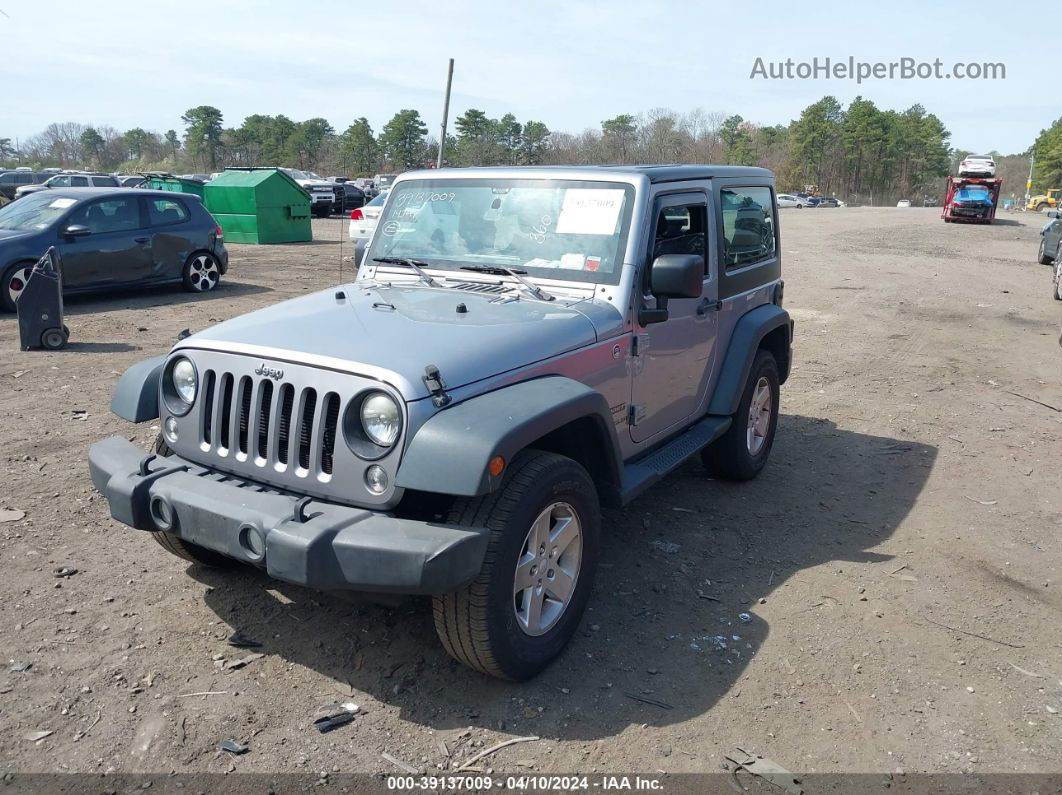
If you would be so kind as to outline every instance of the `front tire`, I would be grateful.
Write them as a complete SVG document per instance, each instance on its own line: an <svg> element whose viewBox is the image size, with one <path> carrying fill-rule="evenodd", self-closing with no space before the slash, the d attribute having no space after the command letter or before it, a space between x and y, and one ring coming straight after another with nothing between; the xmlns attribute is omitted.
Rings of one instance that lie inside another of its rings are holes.
<svg viewBox="0 0 1062 795"><path fill-rule="evenodd" d="M1051 256L1047 254L1045 248L1046 240L1042 235L1037 257L1038 263L1044 265L1050 265L1053 260Z"/></svg>
<svg viewBox="0 0 1062 795"><path fill-rule="evenodd" d="M594 484L585 469L572 459L549 452L526 450L512 460L500 491L479 498L458 500L451 511L450 523L490 529L490 540L479 576L462 590L433 597L433 615L437 633L448 653L461 663L490 676L517 681L529 679L545 668L563 649L576 630L591 592L599 548L600 509Z"/></svg>
<svg viewBox="0 0 1062 795"><path fill-rule="evenodd" d="M218 285L221 275L220 265L217 259L211 254L207 252L197 252L190 256L184 268L182 275L182 281L185 291L203 293L211 291Z"/></svg>
<svg viewBox="0 0 1062 795"><path fill-rule="evenodd" d="M150 534L153 539L168 552L175 556L196 564L214 568L233 568L238 564L234 560L214 551L185 540L174 534L164 531L155 531ZM156 439L153 450L157 456L168 457L174 455L160 433Z"/></svg>
<svg viewBox="0 0 1062 795"><path fill-rule="evenodd" d="M10 266L4 273L0 287L0 307L6 312L13 313L17 311L16 303L29 278L34 265L34 262L22 262Z"/></svg>
<svg viewBox="0 0 1062 795"><path fill-rule="evenodd" d="M1053 296L1055 300L1062 301L1062 241L1060 241L1054 259L1055 265L1055 269L1053 281Z"/></svg>
<svg viewBox="0 0 1062 795"><path fill-rule="evenodd" d="M737 410L726 433L701 452L702 463L712 476L735 480L750 480L760 473L768 458L773 444L777 423L780 399L780 380L776 360L769 351L761 349L757 353Z"/></svg>

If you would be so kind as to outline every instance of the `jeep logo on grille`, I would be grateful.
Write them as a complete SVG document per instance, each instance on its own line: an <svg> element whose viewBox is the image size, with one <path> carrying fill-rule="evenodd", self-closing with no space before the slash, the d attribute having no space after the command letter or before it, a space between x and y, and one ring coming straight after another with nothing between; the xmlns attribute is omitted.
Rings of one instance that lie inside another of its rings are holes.
<svg viewBox="0 0 1062 795"><path fill-rule="evenodd" d="M254 371L256 375L268 377L276 381L282 379L284 371L283 370L270 367L263 363Z"/></svg>

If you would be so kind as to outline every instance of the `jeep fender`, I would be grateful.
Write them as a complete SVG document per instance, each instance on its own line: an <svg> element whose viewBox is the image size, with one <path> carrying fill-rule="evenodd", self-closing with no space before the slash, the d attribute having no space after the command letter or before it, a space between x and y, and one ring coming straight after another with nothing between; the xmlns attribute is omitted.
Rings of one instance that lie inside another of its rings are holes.
<svg viewBox="0 0 1062 795"><path fill-rule="evenodd" d="M781 382L786 381L790 370L793 321L785 310L774 304L764 304L748 312L739 319L734 328L717 383L707 413L715 415L731 415L736 412L756 354L762 343L773 331L777 334L768 342L781 342L781 345L767 345L776 356Z"/></svg>
<svg viewBox="0 0 1062 795"><path fill-rule="evenodd" d="M166 356L159 356L139 362L127 369L120 379L112 397L111 411L119 417L137 423L158 418L160 414L158 402L159 380Z"/></svg>
<svg viewBox="0 0 1062 795"><path fill-rule="evenodd" d="M599 478L604 486L617 486L622 480L622 459L607 400L601 393L577 381L561 376L547 376L498 389L451 406L429 418L410 441L396 476L396 485L403 488L460 496L481 496L499 488L505 473L492 477L487 464L496 456L502 456L507 464L521 451L543 437L573 422L589 420L595 437L606 449L589 451L600 467Z"/></svg>

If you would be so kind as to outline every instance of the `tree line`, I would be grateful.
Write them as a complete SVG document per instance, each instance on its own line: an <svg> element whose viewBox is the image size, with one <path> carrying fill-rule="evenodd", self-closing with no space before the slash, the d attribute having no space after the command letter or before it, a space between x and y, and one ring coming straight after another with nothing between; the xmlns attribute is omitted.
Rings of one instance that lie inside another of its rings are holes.
<svg viewBox="0 0 1062 795"><path fill-rule="evenodd" d="M966 152L950 148L950 134L939 118L918 104L904 110L882 109L861 96L845 106L829 95L809 106L789 125L762 126L741 116L695 110L684 114L661 108L638 115L620 114L580 133L551 131L542 120L519 121L512 113L496 119L473 107L455 118L445 144L444 163L451 166L631 163L712 163L758 165L775 171L781 189L795 191L813 185L821 192L864 203L885 203L898 199L940 195L945 175L953 172ZM0 164L92 168L108 171L214 172L228 166L285 165L328 175L367 176L380 172L395 172L434 164L439 145L416 109L401 109L377 132L363 116L339 132L323 117L297 121L282 115L251 115L237 127L225 127L222 111L206 104L186 111L181 117L183 132L172 129L159 133L138 127L125 131L70 122L53 124L15 148L10 139L0 137ZM1062 118L1040 134L1032 148L1038 166L1034 182L1055 188L1062 180ZM1029 153L1002 158L1011 191L1025 188L1008 175L1018 172Z"/></svg>

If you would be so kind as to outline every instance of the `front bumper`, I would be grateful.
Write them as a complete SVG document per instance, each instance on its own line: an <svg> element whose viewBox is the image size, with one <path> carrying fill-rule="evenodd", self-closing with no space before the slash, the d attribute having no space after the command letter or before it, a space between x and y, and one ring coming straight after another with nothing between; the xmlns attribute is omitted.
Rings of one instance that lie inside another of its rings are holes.
<svg viewBox="0 0 1062 795"><path fill-rule="evenodd" d="M110 437L90 447L89 462L93 484L106 496L113 518L134 528L149 531L167 530L183 539L264 569L271 577L311 587L414 594L444 593L460 588L479 575L490 531L403 519L363 509L299 497L220 474L180 458L152 456L122 437Z"/></svg>

